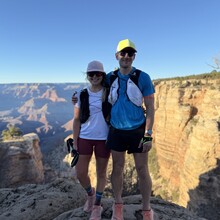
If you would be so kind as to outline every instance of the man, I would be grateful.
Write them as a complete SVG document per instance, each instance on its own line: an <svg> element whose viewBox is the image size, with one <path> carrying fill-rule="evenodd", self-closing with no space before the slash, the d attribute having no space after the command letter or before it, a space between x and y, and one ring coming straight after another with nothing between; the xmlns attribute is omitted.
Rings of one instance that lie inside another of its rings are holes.
<svg viewBox="0 0 220 220"><path fill-rule="evenodd" d="M111 112L110 129L107 142L107 147L111 149L113 164L111 179L115 202L113 205L113 211L112 220L123 220L123 202L122 198L123 182L123 173L125 162L125 153L132 153L134 158L135 165L139 181L139 185L142 198L142 212L144 220L154 220L154 213L150 205L150 199L152 184L148 169L148 153L152 146L151 136L154 119L154 87L148 74L133 67L132 64L135 59L136 53L137 51L133 42L128 39L126 39L119 42L117 48L115 56L119 63L119 70L112 72L107 75L107 82L110 87L110 93L108 99L112 106ZM146 118L142 106L142 105L143 100L146 108ZM143 143L143 137L145 136L149 137L149 141Z"/></svg>

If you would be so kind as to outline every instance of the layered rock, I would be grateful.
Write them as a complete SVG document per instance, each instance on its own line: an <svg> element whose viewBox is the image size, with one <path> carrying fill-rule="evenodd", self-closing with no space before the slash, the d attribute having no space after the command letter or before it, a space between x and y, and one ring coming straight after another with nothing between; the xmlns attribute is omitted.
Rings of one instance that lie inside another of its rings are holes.
<svg viewBox="0 0 220 220"><path fill-rule="evenodd" d="M155 86L156 91L155 98L155 108L156 112L155 116L154 135L155 145L158 159L160 182L161 186L159 190L155 190L155 194L160 194L160 190L166 190L167 197L179 204L183 206L199 210L205 204L213 205L211 200L218 201L216 204L220 204L220 177L219 173L220 147L220 80L216 80L196 80L180 81L174 80L157 82ZM202 186L204 191L211 189L213 193L206 196L197 190ZM211 198L210 195L216 195Z"/></svg>
<svg viewBox="0 0 220 220"><path fill-rule="evenodd" d="M27 183L44 183L44 170L42 160L42 156L39 145L39 139L37 135L33 133L22 136L22 138L10 141L0 142L0 159L1 163L0 168L0 177L1 175L0 187L13 187L20 186Z"/></svg>

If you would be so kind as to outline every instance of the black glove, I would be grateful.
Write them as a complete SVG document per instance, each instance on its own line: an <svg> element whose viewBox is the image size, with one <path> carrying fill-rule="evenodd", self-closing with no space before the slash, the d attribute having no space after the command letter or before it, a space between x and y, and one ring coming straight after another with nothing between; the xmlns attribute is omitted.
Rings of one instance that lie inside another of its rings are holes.
<svg viewBox="0 0 220 220"><path fill-rule="evenodd" d="M72 138L69 138L67 141L67 146L69 154L71 152L73 156L72 162L71 163L71 167L73 167L77 164L79 156L79 154L77 150L75 150L73 144L74 142Z"/></svg>
<svg viewBox="0 0 220 220"><path fill-rule="evenodd" d="M70 153L71 152L73 148L73 144L74 142L72 138L69 138L67 141L67 145L68 153Z"/></svg>
<svg viewBox="0 0 220 220"><path fill-rule="evenodd" d="M143 151L143 144L148 143L146 142L150 142L154 139L152 137L148 136L144 136L141 140L141 144L142 142L141 147L139 147L137 151L138 153L142 153Z"/></svg>

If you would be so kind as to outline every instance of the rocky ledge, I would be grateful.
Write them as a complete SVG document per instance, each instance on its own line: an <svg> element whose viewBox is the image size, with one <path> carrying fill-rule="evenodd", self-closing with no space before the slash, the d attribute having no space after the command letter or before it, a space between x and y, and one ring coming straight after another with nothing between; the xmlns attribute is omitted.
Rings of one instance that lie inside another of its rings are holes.
<svg viewBox="0 0 220 220"><path fill-rule="evenodd" d="M35 184L30 184L15 188L4 188L0 189L0 219L3 220L53 220L84 220L89 219L89 215L83 212L83 205L86 199L86 195L80 184L73 180L62 178L64 179L58 179L51 183L43 185ZM180 219L185 220L204 220L204 218L199 218L185 208L162 200L157 198L151 198L152 207L157 215L157 219L168 220ZM141 212L141 196L139 195L124 197L124 216L125 220L137 220L142 219ZM112 211L111 207L113 202L112 198L103 198L103 208L102 219L105 220L111 219Z"/></svg>

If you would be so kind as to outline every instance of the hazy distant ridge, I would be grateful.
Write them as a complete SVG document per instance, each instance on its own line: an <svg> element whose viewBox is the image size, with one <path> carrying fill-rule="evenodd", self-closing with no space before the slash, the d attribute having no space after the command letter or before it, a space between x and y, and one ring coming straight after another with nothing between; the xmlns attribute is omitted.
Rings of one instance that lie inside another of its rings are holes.
<svg viewBox="0 0 220 220"><path fill-rule="evenodd" d="M42 142L41 143L42 149L44 150L58 141L62 142L66 135L70 134L72 130L73 106L71 102L72 92L81 90L86 85L81 83L31 83L29 84L0 84L0 125L0 132L6 128L7 124L12 124L18 127L25 133L34 132L38 134Z"/></svg>

